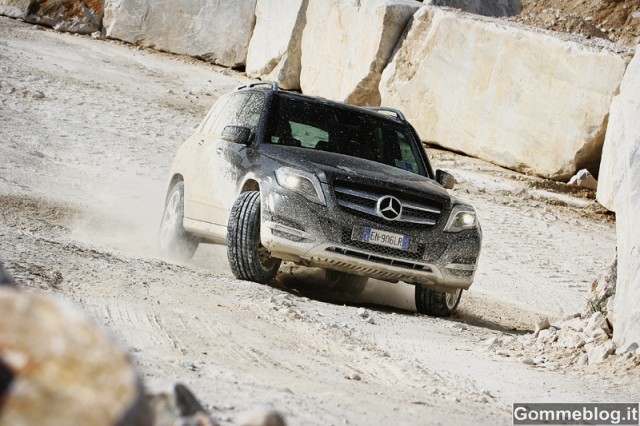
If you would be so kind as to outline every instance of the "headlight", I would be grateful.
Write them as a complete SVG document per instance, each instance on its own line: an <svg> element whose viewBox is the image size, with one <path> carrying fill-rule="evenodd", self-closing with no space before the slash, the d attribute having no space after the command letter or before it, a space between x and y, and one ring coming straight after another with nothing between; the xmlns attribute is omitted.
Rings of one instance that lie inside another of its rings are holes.
<svg viewBox="0 0 640 426"><path fill-rule="evenodd" d="M310 173L299 170L286 167L278 168L275 173L278 184L283 187L298 193L303 196L308 200L317 204L326 205L326 200L319 181L317 177Z"/></svg>
<svg viewBox="0 0 640 426"><path fill-rule="evenodd" d="M444 230L446 232L459 232L464 230L476 228L477 226L477 220L475 211L471 207L467 206L458 205L453 208Z"/></svg>

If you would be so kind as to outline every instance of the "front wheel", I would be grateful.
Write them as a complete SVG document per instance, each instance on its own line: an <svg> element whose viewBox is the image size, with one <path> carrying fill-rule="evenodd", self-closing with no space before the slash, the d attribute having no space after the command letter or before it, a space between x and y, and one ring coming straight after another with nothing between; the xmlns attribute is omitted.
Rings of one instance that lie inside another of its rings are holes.
<svg viewBox="0 0 640 426"><path fill-rule="evenodd" d="M440 317L447 317L452 315L456 310L460 301L462 293L462 289L457 289L451 292L442 292L416 285L415 288L415 300L417 311L422 314Z"/></svg>
<svg viewBox="0 0 640 426"><path fill-rule="evenodd" d="M160 226L159 235L159 247L162 254L182 261L190 259L194 254L199 244L199 239L186 232L183 226L184 212L184 182L180 181L175 184L171 189L166 201Z"/></svg>
<svg viewBox="0 0 640 426"><path fill-rule="evenodd" d="M329 288L339 293L354 296L361 294L364 290L368 281L368 277L361 276L332 270L325 270L325 280Z"/></svg>
<svg viewBox="0 0 640 426"><path fill-rule="evenodd" d="M260 203L260 193L253 191L241 194L234 204L231 211L227 229L227 255L232 272L237 279L252 281L263 284L269 283L276 276L282 260L272 257L267 249L261 244L260 235L261 208Z"/></svg>

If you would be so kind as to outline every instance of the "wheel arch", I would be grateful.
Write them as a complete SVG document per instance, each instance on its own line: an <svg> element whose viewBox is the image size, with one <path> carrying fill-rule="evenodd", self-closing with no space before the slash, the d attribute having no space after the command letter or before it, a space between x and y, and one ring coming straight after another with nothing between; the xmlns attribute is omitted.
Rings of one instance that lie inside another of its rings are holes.
<svg viewBox="0 0 640 426"><path fill-rule="evenodd" d="M254 178L252 177L247 179L246 179L241 188L238 195L243 194L243 193L252 191L261 192L260 185L258 181Z"/></svg>

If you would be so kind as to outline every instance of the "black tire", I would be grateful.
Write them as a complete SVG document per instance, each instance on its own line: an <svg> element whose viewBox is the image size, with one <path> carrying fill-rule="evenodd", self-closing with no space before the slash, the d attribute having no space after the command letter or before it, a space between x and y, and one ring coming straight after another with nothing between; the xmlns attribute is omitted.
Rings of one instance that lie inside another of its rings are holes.
<svg viewBox="0 0 640 426"><path fill-rule="evenodd" d="M241 194L234 204L231 211L227 231L227 255L231 269L235 277L239 279L265 284L271 282L276 275L282 260L271 257L270 253L262 245L260 241L260 228L261 216L260 193L253 191Z"/></svg>
<svg viewBox="0 0 640 426"><path fill-rule="evenodd" d="M184 182L180 181L172 187L166 200L159 231L158 245L162 254L175 259L183 261L190 259L194 254L201 240L186 232L183 226L184 212Z"/></svg>
<svg viewBox="0 0 640 426"><path fill-rule="evenodd" d="M417 285L415 287L415 302L418 313L439 317L447 317L452 315L456 310L460 301L462 293L462 289L458 289L454 292L441 292L437 291Z"/></svg>
<svg viewBox="0 0 640 426"><path fill-rule="evenodd" d="M360 295L364 290L368 281L368 277L361 276L332 270L325 270L325 277L328 287L336 292L352 296Z"/></svg>

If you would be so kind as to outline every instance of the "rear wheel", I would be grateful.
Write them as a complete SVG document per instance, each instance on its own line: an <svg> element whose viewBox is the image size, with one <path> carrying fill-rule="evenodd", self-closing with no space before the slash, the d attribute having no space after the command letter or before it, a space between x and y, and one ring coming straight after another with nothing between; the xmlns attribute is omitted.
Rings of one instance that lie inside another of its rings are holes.
<svg viewBox="0 0 640 426"><path fill-rule="evenodd" d="M339 293L355 296L361 294L364 290L368 281L368 277L365 277L342 272L330 270L325 270L325 279L329 288Z"/></svg>
<svg viewBox="0 0 640 426"><path fill-rule="evenodd" d="M195 252L199 244L199 239L186 232L183 226L184 212L184 182L180 181L173 186L167 198L160 226L159 235L159 247L162 254L175 259L182 260L187 260L191 258Z"/></svg>
<svg viewBox="0 0 640 426"><path fill-rule="evenodd" d="M416 285L415 288L415 300L417 311L422 314L440 317L447 317L452 315L456 310L460 301L462 293L462 289L457 289L452 292L442 292Z"/></svg>
<svg viewBox="0 0 640 426"><path fill-rule="evenodd" d="M282 260L271 257L270 252L260 243L260 193L255 191L242 193L234 204L230 214L227 231L227 254L231 269L236 278L266 284L276 276Z"/></svg>

